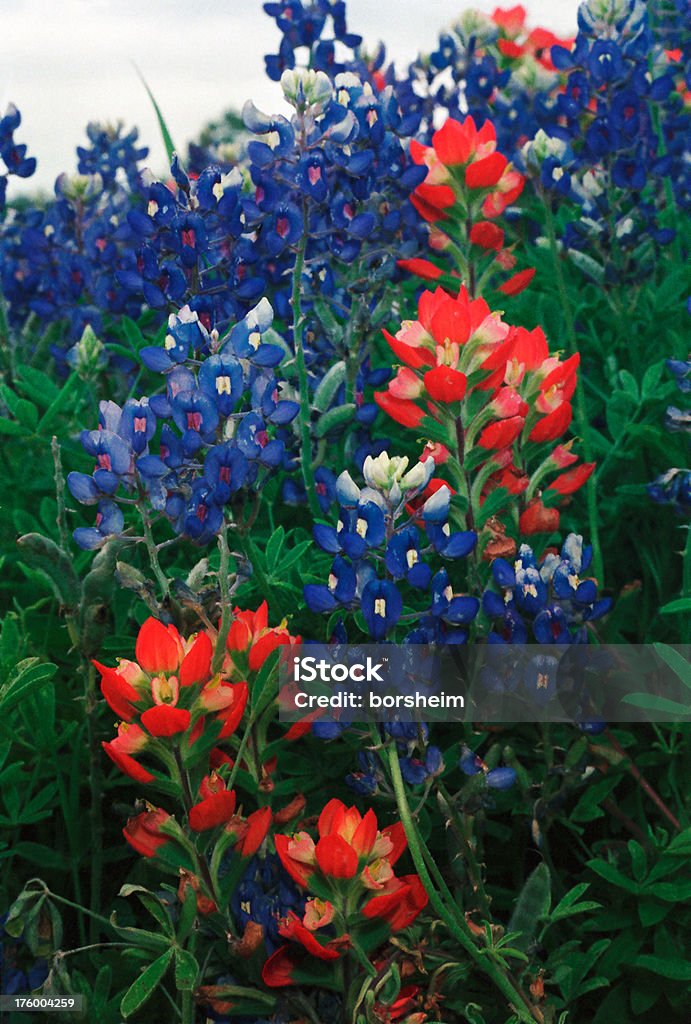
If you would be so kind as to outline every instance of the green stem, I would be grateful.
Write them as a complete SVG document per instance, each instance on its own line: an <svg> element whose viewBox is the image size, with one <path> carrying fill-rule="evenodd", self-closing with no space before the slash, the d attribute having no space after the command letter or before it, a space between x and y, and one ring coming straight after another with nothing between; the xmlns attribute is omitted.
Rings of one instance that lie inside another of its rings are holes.
<svg viewBox="0 0 691 1024"><path fill-rule="evenodd" d="M101 750L95 722L97 707L97 692L95 678L95 669L90 661L85 663L85 704L90 770L90 835L91 854L90 877L90 908L97 915L101 909L103 867L103 831ZM92 926L90 930L91 942L97 941L99 932L92 914Z"/></svg>
<svg viewBox="0 0 691 1024"><path fill-rule="evenodd" d="M304 349L304 319L301 306L301 278L305 260L309 223L307 203L303 200L302 209L302 234L298 245L292 278L292 295L291 302L293 314L293 332L299 387L300 409L298 418L301 444L301 468L310 510L316 519L321 515L317 498L312 460L312 444L310 424L311 416L309 385Z"/></svg>
<svg viewBox="0 0 691 1024"><path fill-rule="evenodd" d="M93 920L108 928L112 928L111 922L101 914L94 912L88 908L80 905L73 901L52 891L46 886L44 890L46 896L53 900L80 912L88 916Z"/></svg>
<svg viewBox="0 0 691 1024"><path fill-rule="evenodd" d="M138 504L138 508L143 527L143 532L148 555L152 570L158 582L162 592L163 600L167 599L169 595L169 581L160 564L158 556L158 551L153 537L150 519L144 503L144 495L140 492L140 501Z"/></svg>
<svg viewBox="0 0 691 1024"><path fill-rule="evenodd" d="M213 674L218 673L222 668L226 647L226 642L232 619L232 611L228 581L230 556L227 538L227 525L225 521L218 537L218 545L220 557L218 576L221 610L221 617L216 640L211 669Z"/></svg>
<svg viewBox="0 0 691 1024"><path fill-rule="evenodd" d="M459 843L463 845L463 854L466 861L469 876L480 910L488 922L492 921L490 902L485 890L482 877L482 871L475 855L472 840L472 826L474 818L468 815L463 820L456 809L452 798L441 780L437 778L436 787L444 802L451 826Z"/></svg>
<svg viewBox="0 0 691 1024"><path fill-rule="evenodd" d="M564 320L566 325L570 356L578 351L578 342L573 314L557 245L555 226L549 197L543 196L546 228ZM593 572L600 585L604 585L604 568L599 537L599 530L596 485L595 477L591 475L586 484L586 495L590 537L593 553ZM581 367L577 377L575 393L575 418L577 428L582 438L584 459L587 463L592 461L592 448L590 442L590 426L588 421Z"/></svg>
<svg viewBox="0 0 691 1024"><path fill-rule="evenodd" d="M435 887L427 867L424 842L421 838L409 808L397 752L392 744L388 750L390 773L399 813L408 841L409 849L418 874L428 894L431 906L459 944L468 954L478 968L488 976L506 999L518 1019L524 1024L543 1023L544 1017L537 1007L529 1007L526 999L512 984L498 965L494 963L476 946L471 933L464 921L456 918L441 898Z"/></svg>
<svg viewBox="0 0 691 1024"><path fill-rule="evenodd" d="M195 1011L192 991L188 990L182 990L182 1024L194 1024Z"/></svg>

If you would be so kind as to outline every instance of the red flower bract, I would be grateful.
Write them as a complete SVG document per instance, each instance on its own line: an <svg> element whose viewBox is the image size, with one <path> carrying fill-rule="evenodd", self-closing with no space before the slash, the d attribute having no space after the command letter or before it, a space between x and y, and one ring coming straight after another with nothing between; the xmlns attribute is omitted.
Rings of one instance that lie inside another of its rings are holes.
<svg viewBox="0 0 691 1024"><path fill-rule="evenodd" d="M397 399L388 392L374 392L375 403L395 421L406 427L418 427L425 414L413 401L406 399Z"/></svg>
<svg viewBox="0 0 691 1024"><path fill-rule="evenodd" d="M569 402L563 402L554 411L538 420L530 432L529 441L540 442L554 440L562 435L570 425L572 417L572 409Z"/></svg>
<svg viewBox="0 0 691 1024"><path fill-rule="evenodd" d="M146 857L153 857L159 849L169 841L167 837L160 832L160 827L170 819L170 815L161 808L152 808L128 820L127 824L123 830L123 835L128 842L137 852Z"/></svg>
<svg viewBox="0 0 691 1024"><path fill-rule="evenodd" d="M517 295L527 287L533 279L536 272L535 268L528 268L518 272L511 277L499 286L498 290L503 294L507 296Z"/></svg>
<svg viewBox="0 0 691 1024"><path fill-rule="evenodd" d="M212 642L206 633L199 633L192 645L185 655L180 666L179 679L181 687L204 683L211 677L211 663L213 652Z"/></svg>
<svg viewBox="0 0 691 1024"><path fill-rule="evenodd" d="M529 535L542 532L547 533L555 531L559 528L560 514L558 509L545 507L540 498L534 498L519 518L519 531L521 535Z"/></svg>
<svg viewBox="0 0 691 1024"><path fill-rule="evenodd" d="M394 932L399 931L409 926L428 903L428 895L421 881L417 875L403 876L397 880L400 884L389 892L372 897L364 907L362 912L366 918L380 918L386 920Z"/></svg>
<svg viewBox="0 0 691 1024"><path fill-rule="evenodd" d="M235 792L225 790L210 795L190 808L189 815L189 821L190 827L193 831L200 832L215 828L228 822L234 813L236 802Z"/></svg>
<svg viewBox="0 0 691 1024"><path fill-rule="evenodd" d="M169 737L186 731L190 727L191 715L188 710L164 704L160 704L148 709L142 713L140 720L142 724L153 737Z"/></svg>
<svg viewBox="0 0 691 1024"><path fill-rule="evenodd" d="M439 267L427 260L419 258L414 258L410 259L400 259L396 261L398 266L407 271L423 279L433 281L442 276L443 272Z"/></svg>
<svg viewBox="0 0 691 1024"><path fill-rule="evenodd" d="M136 661L145 672L152 674L176 671L180 664L183 653L181 638L176 628L171 625L167 626L150 616L144 623L140 629L136 643L135 652Z"/></svg>
<svg viewBox="0 0 691 1024"><path fill-rule="evenodd" d="M480 221L473 225L470 231L469 236L470 242L486 250L500 250L504 242L504 231L495 224L489 221Z"/></svg>
<svg viewBox="0 0 691 1024"><path fill-rule="evenodd" d="M479 447L492 450L504 448L513 443L521 432L525 421L522 416L512 416L490 424L482 432L478 440Z"/></svg>
<svg viewBox="0 0 691 1024"><path fill-rule="evenodd" d="M508 164L506 157L497 151L482 159L473 163L465 171L465 181L469 188L488 188L497 184Z"/></svg>
<svg viewBox="0 0 691 1024"><path fill-rule="evenodd" d="M322 872L329 877L349 879L356 874L358 867L358 855L351 845L339 835L327 835L316 844L315 853L317 862Z"/></svg>
<svg viewBox="0 0 691 1024"><path fill-rule="evenodd" d="M154 776L142 766L130 755L117 748L117 741L111 742L102 742L102 747L108 756L122 772L137 782L144 784L148 784L154 780Z"/></svg>
<svg viewBox="0 0 691 1024"><path fill-rule="evenodd" d="M573 468L562 474L552 481L548 490L563 496L573 493L581 487L586 482L593 472L595 468L596 463L584 463Z"/></svg>
<svg viewBox="0 0 691 1024"><path fill-rule="evenodd" d="M272 813L269 807L260 808L249 815L246 822L246 829L236 844L235 849L241 857L251 857L259 849L267 834L272 818Z"/></svg>
<svg viewBox="0 0 691 1024"><path fill-rule="evenodd" d="M136 716L136 710L133 706L140 698L138 691L115 669L101 664L94 660L93 664L101 674L101 692L112 711L121 719L130 723Z"/></svg>
<svg viewBox="0 0 691 1024"><path fill-rule="evenodd" d="M467 379L464 374L448 366L440 365L426 372L424 376L424 385L431 400L447 403L462 400L466 391Z"/></svg>

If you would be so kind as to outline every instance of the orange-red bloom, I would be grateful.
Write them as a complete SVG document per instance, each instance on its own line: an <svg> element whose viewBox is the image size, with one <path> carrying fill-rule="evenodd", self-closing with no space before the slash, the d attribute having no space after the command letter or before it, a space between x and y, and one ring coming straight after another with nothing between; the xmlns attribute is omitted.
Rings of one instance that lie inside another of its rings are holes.
<svg viewBox="0 0 691 1024"><path fill-rule="evenodd" d="M140 718L142 724L153 737L170 737L186 731L189 727L191 720L191 715L189 710L164 704L158 704L143 712Z"/></svg>
<svg viewBox="0 0 691 1024"><path fill-rule="evenodd" d="M573 468L562 474L550 483L549 490L563 496L573 493L581 487L586 482L593 472L595 468L596 463L584 463Z"/></svg>
<svg viewBox="0 0 691 1024"><path fill-rule="evenodd" d="M129 819L122 833L127 841L137 852L146 857L153 857L159 849L168 842L169 838L160 831L162 825L170 819L170 815L161 808L153 808Z"/></svg>
<svg viewBox="0 0 691 1024"><path fill-rule="evenodd" d="M542 532L549 533L559 529L560 514L557 508L546 508L540 498L534 498L519 518L519 533L525 536Z"/></svg>

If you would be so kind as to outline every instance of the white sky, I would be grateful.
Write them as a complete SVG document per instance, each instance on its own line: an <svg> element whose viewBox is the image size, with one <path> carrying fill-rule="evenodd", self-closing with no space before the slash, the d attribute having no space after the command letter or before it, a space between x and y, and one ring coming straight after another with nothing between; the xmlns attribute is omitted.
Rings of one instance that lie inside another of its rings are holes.
<svg viewBox="0 0 691 1024"><path fill-rule="evenodd" d="M165 156L153 112L132 64L137 63L156 97L169 126L174 142L182 150L207 120L217 117L229 106L239 109L250 96L262 110L280 110L280 88L264 75L263 53L276 51L279 35L273 21L263 12L261 0L77 0L0 0L0 113L11 100L21 109L23 122L15 138L27 144L40 163L33 180L13 186L13 194L38 186L51 189L58 172L76 170L75 146L84 142L83 128L89 120L117 121L139 126L141 140L150 147L149 165L160 172L165 166ZM348 0L348 28L361 34L370 47L383 38L389 55L401 64L411 60L419 50L431 50L439 32L467 6L493 11L496 0ZM566 35L575 34L577 0L524 0L531 21ZM513 0L504 0L502 6L513 7Z"/></svg>

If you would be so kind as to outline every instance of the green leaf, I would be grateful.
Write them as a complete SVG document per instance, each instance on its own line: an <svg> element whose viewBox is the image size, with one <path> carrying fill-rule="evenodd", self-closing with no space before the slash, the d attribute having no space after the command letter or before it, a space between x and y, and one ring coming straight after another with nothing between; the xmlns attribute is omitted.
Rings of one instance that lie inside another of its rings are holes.
<svg viewBox="0 0 691 1024"><path fill-rule="evenodd" d="M643 398L649 398L654 396L662 377L665 367L665 361L663 360L648 367L643 377L641 385L641 394Z"/></svg>
<svg viewBox="0 0 691 1024"><path fill-rule="evenodd" d="M18 387L26 397L34 401L42 407L47 407L58 394L61 388L44 372L29 366L23 365L18 368L17 373L19 380Z"/></svg>
<svg viewBox="0 0 691 1024"><path fill-rule="evenodd" d="M58 394L52 402L37 425L36 430L37 434L45 434L49 429L60 412L64 410L73 396L74 393L80 385L80 379L76 373L72 373L63 386Z"/></svg>
<svg viewBox="0 0 691 1024"><path fill-rule="evenodd" d="M0 690L0 708L3 714L7 714L10 709L22 701L31 693L50 680L56 674L57 666L51 663L39 663L37 658L31 658L20 662L11 679Z"/></svg>
<svg viewBox="0 0 691 1024"><path fill-rule="evenodd" d="M684 959L675 959L650 955L640 955L632 961L632 966L643 968L668 979L682 981L691 981L691 961Z"/></svg>
<svg viewBox="0 0 691 1024"><path fill-rule="evenodd" d="M156 114L156 119L161 132L161 137L166 150L166 154L170 163L173 163L173 155L176 151L169 131L161 110L152 92L139 68L135 64L135 68L150 100Z"/></svg>
<svg viewBox="0 0 691 1024"><path fill-rule="evenodd" d="M285 538L285 531L283 526L278 526L266 544L265 552L266 566L270 572L275 569Z"/></svg>
<svg viewBox="0 0 691 1024"><path fill-rule="evenodd" d="M177 941L180 946L184 943L191 932L196 918L197 908L197 896L191 885L186 887L184 901L179 915L177 935Z"/></svg>
<svg viewBox="0 0 691 1024"><path fill-rule="evenodd" d="M27 431L23 425L15 421L0 417L0 433L9 436L23 436L27 434Z"/></svg>
<svg viewBox="0 0 691 1024"><path fill-rule="evenodd" d="M671 716L674 721L688 721L691 717L691 711L688 706L665 698L643 693L638 693L624 696L621 702L652 712L656 712L667 716Z"/></svg>
<svg viewBox="0 0 691 1024"><path fill-rule="evenodd" d="M629 371L622 369L619 373L619 378L623 391L630 396L635 403L639 403L639 394L638 385L634 377Z"/></svg>
<svg viewBox="0 0 691 1024"><path fill-rule="evenodd" d="M157 922L168 937L172 939L175 935L172 923L163 903L156 895L144 887L136 884L126 884L121 887L118 895L124 898L135 894L145 908Z"/></svg>
<svg viewBox="0 0 691 1024"><path fill-rule="evenodd" d="M123 1017L128 1018L147 1002L162 980L170 964L174 954L174 950L170 948L148 966L133 983L125 994L120 1005L120 1011Z"/></svg>
<svg viewBox="0 0 691 1024"><path fill-rule="evenodd" d="M25 399L19 399L16 406L15 415L18 420L31 431L35 430L38 422L39 416L37 407L31 402Z"/></svg>
<svg viewBox="0 0 691 1024"><path fill-rule="evenodd" d="M674 648L661 643L654 643L654 647L659 657L669 665L687 688L691 690L691 664L677 651Z"/></svg>
<svg viewBox="0 0 691 1024"><path fill-rule="evenodd" d="M644 891L664 901L679 904L691 900L691 881L684 882L659 882L647 885Z"/></svg>
<svg viewBox="0 0 691 1024"><path fill-rule="evenodd" d="M146 930L117 924L117 915L114 911L110 917L110 922L112 927L120 937L136 946L156 952L168 946L168 940L159 934Z"/></svg>
<svg viewBox="0 0 691 1024"><path fill-rule="evenodd" d="M632 839L628 843L628 848L632 863L633 874L636 881L641 882L645 877L647 873L647 860L645 852L643 848L639 843Z"/></svg>
<svg viewBox="0 0 691 1024"><path fill-rule="evenodd" d="M660 614L670 614L691 612L691 598L687 597L682 597L666 604L660 608Z"/></svg>
<svg viewBox="0 0 691 1024"><path fill-rule="evenodd" d="M554 922L581 913L600 908L601 904L594 901L588 901L578 902L579 898L590 888L590 883L580 883L571 889L559 902L549 914L549 921Z"/></svg>
<svg viewBox="0 0 691 1024"><path fill-rule="evenodd" d="M134 354L138 354L140 349L146 345L147 341L136 322L126 315L120 318L120 326L125 337L132 351L128 352L129 359Z"/></svg>
<svg viewBox="0 0 691 1024"><path fill-rule="evenodd" d="M497 487L489 494L483 503L477 521L478 526L484 525L492 515L498 514L510 498L509 490L504 487Z"/></svg>
<svg viewBox="0 0 691 1024"><path fill-rule="evenodd" d="M620 434L625 433L637 409L637 401L624 391L615 391L608 402L605 410L608 429L613 438L618 438Z"/></svg>
<svg viewBox="0 0 691 1024"><path fill-rule="evenodd" d="M630 893L637 894L641 891L641 886L637 883L627 877L614 866L603 860L598 859L588 861L587 866L602 878L614 885Z"/></svg>
<svg viewBox="0 0 691 1024"><path fill-rule="evenodd" d="M199 973L199 966L195 958L189 951L182 949L175 949L175 979L177 989L183 991L191 991L195 986L196 980Z"/></svg>

